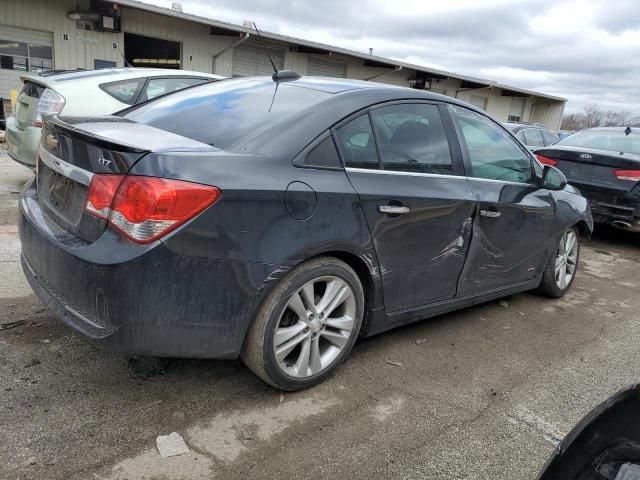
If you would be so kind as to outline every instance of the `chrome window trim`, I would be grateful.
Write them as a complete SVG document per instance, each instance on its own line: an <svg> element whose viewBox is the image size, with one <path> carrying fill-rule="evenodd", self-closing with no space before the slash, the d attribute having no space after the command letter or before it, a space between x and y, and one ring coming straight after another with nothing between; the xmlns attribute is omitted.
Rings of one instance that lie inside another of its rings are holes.
<svg viewBox="0 0 640 480"><path fill-rule="evenodd" d="M80 168L57 157L49 152L41 144L38 151L41 161L50 168L60 174L77 182L88 187L94 174L94 173Z"/></svg>
<svg viewBox="0 0 640 480"><path fill-rule="evenodd" d="M390 170L382 170L368 169L353 167L348 167L344 169L348 173L362 173L375 174L390 175L413 176L433 178L459 179L468 181L470 180L491 183L495 183L511 185L518 185L535 187L536 184L500 180L469 176L452 175L411 172L406 172Z"/></svg>
<svg viewBox="0 0 640 480"><path fill-rule="evenodd" d="M426 173L412 172L407 172L391 170L382 170L368 169L353 167L346 167L344 171L351 173L363 173L376 174L391 175L412 176L438 178L466 179L466 177L457 175L439 174Z"/></svg>

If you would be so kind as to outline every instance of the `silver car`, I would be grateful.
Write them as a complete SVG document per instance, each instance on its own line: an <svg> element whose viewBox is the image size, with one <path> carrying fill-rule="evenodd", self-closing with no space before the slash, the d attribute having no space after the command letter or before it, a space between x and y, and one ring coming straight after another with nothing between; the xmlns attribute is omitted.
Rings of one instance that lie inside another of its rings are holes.
<svg viewBox="0 0 640 480"><path fill-rule="evenodd" d="M133 105L176 91L195 85L218 80L224 78L218 75L180 70L141 68L123 68L70 72L41 76L34 75L22 77L23 86L17 99L15 116L7 119L6 134L9 155L18 162L35 169L38 144L40 140L43 115L62 114L70 116L87 116L111 114Z"/></svg>

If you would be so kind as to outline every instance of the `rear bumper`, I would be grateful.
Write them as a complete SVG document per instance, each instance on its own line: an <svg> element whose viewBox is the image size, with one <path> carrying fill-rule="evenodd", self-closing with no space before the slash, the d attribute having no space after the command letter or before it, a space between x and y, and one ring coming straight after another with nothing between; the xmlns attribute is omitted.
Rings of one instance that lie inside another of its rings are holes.
<svg viewBox="0 0 640 480"><path fill-rule="evenodd" d="M35 168L38 147L41 135L41 128L37 127L28 127L24 129L20 129L17 124L15 117L9 117L6 122L6 133L7 151L10 157L16 161L31 168Z"/></svg>
<svg viewBox="0 0 640 480"><path fill-rule="evenodd" d="M630 225L626 230L640 231L640 199L632 193L622 194L612 192L608 193L601 191L592 191L579 184L580 192L589 200L595 224L596 223L605 223L622 222Z"/></svg>
<svg viewBox="0 0 640 480"><path fill-rule="evenodd" d="M236 358L239 354L248 328L260 303L266 280L277 267L267 264L182 257L176 254L160 242L147 246L136 246L124 240L116 233L108 230L93 244L80 243L54 224L39 207L35 199L35 189L26 190L20 202L19 228L22 245L22 265L28 280L37 295L63 322L88 339L111 350L138 355L202 358Z"/></svg>

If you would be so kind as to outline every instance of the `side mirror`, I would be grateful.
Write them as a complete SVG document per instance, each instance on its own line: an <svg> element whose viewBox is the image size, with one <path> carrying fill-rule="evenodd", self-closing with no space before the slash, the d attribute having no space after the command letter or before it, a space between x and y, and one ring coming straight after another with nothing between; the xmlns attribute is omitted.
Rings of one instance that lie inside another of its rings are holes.
<svg viewBox="0 0 640 480"><path fill-rule="evenodd" d="M552 166L548 165L544 165L542 177L542 187L549 190L561 190L565 188L568 182L564 174L558 169Z"/></svg>

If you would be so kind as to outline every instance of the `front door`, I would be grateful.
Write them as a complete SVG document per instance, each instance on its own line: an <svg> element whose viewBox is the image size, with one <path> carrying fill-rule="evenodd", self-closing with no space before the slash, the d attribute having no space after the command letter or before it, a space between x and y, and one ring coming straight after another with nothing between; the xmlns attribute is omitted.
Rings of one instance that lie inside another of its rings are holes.
<svg viewBox="0 0 640 480"><path fill-rule="evenodd" d="M439 106L434 104L405 102L379 107L346 122L334 131L349 178L360 197L363 210L373 239L382 278L386 312L398 312L454 297L470 239L472 218L475 207L475 198L463 174L463 166L459 149L451 149L448 136L455 142L453 129L445 129Z"/></svg>
<svg viewBox="0 0 640 480"><path fill-rule="evenodd" d="M449 110L458 132L471 188L478 202L478 210L474 220L473 235L466 263L460 279L458 297L468 296L532 280L544 269L545 250L549 242L554 214L554 200L549 190L539 188L533 158L499 125L483 115L458 106L449 106Z"/></svg>

